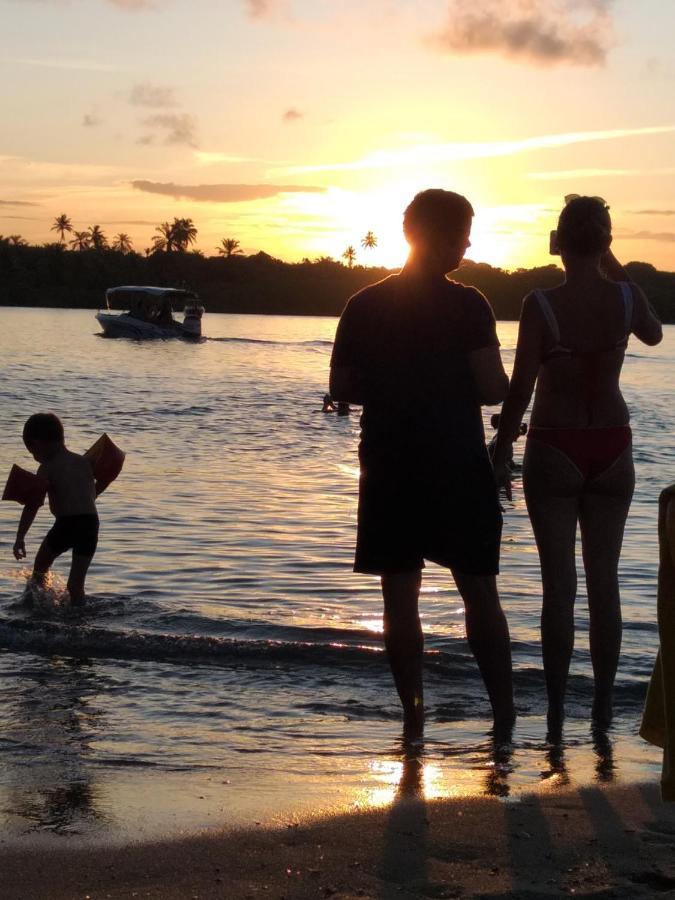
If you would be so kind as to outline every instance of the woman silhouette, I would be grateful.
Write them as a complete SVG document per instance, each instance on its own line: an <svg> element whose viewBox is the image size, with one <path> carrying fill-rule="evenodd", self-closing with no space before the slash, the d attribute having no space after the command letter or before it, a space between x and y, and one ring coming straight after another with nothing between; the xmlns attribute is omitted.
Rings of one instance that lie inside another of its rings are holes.
<svg viewBox="0 0 675 900"><path fill-rule="evenodd" d="M629 281L626 273L611 252L611 222L607 205L598 197L570 197L558 220L557 239L565 271L565 282L549 291L534 290L523 301L513 375L501 417L494 457L496 479L510 493L509 450L537 382L523 465L524 493L540 557L543 588L543 603L541 621L543 660L548 698L549 740L561 739L565 690L574 639L574 606L577 584L575 553L577 522L580 527L590 618L590 646L594 676L593 724L607 729L612 717L612 690L618 662L622 630L618 578L618 565L625 523L635 485L628 410L618 384L630 333L650 346L659 343L663 332L641 289Z"/></svg>

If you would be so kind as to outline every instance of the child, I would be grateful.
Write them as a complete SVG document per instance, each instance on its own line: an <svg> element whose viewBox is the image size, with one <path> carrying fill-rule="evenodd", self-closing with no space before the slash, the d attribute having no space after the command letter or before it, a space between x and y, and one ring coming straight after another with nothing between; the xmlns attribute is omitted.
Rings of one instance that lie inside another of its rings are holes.
<svg viewBox="0 0 675 900"><path fill-rule="evenodd" d="M97 546L99 523L95 500L104 486L95 481L92 466L88 459L67 449L64 442L64 428L58 417L50 413L39 413L31 416L24 425L23 438L26 447L40 465L37 474L45 480L50 508L56 520L39 549L34 563L33 578L38 584L44 584L48 572L55 559L72 548L72 559L67 588L72 605L83 605L85 578ZM33 522L41 504L24 507L19 524L13 551L17 561L26 557L24 538Z"/></svg>

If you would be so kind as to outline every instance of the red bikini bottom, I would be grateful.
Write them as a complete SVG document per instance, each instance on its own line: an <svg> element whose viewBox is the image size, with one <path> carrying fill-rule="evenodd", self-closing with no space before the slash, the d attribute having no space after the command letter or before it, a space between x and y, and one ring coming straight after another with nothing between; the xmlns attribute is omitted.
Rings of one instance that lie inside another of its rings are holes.
<svg viewBox="0 0 675 900"><path fill-rule="evenodd" d="M631 443L632 435L630 425L611 427L561 428L549 428L531 427L526 439L546 444L559 450L576 466L585 478L594 477L607 470L619 457Z"/></svg>

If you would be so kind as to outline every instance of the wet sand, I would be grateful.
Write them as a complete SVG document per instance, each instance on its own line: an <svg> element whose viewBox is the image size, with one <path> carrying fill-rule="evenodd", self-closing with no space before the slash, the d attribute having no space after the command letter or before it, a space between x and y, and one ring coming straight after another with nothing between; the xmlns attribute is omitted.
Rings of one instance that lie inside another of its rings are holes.
<svg viewBox="0 0 675 900"><path fill-rule="evenodd" d="M657 785L579 788L528 796L515 803L477 797L427 802L419 796L415 771L407 773L392 806L376 810L340 815L313 821L288 821L274 828L258 828L121 848L0 850L2 900L60 900L147 897L174 900L213 898L334 898L340 900L359 898L543 897L580 896L636 898L675 894L675 804L662 804Z"/></svg>

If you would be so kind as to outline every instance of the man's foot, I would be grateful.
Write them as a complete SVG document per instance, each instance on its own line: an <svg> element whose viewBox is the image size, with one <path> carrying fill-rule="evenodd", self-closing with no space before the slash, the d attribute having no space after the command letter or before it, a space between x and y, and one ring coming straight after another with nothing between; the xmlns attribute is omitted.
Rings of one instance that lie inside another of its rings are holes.
<svg viewBox="0 0 675 900"><path fill-rule="evenodd" d="M424 708L420 705L411 710L404 710L403 731L403 739L404 743L419 742L422 740L424 732Z"/></svg>
<svg viewBox="0 0 675 900"><path fill-rule="evenodd" d="M513 708L507 714L494 718L492 733L493 742L497 746L504 744L509 744L512 742L513 732L516 721L516 712Z"/></svg>

